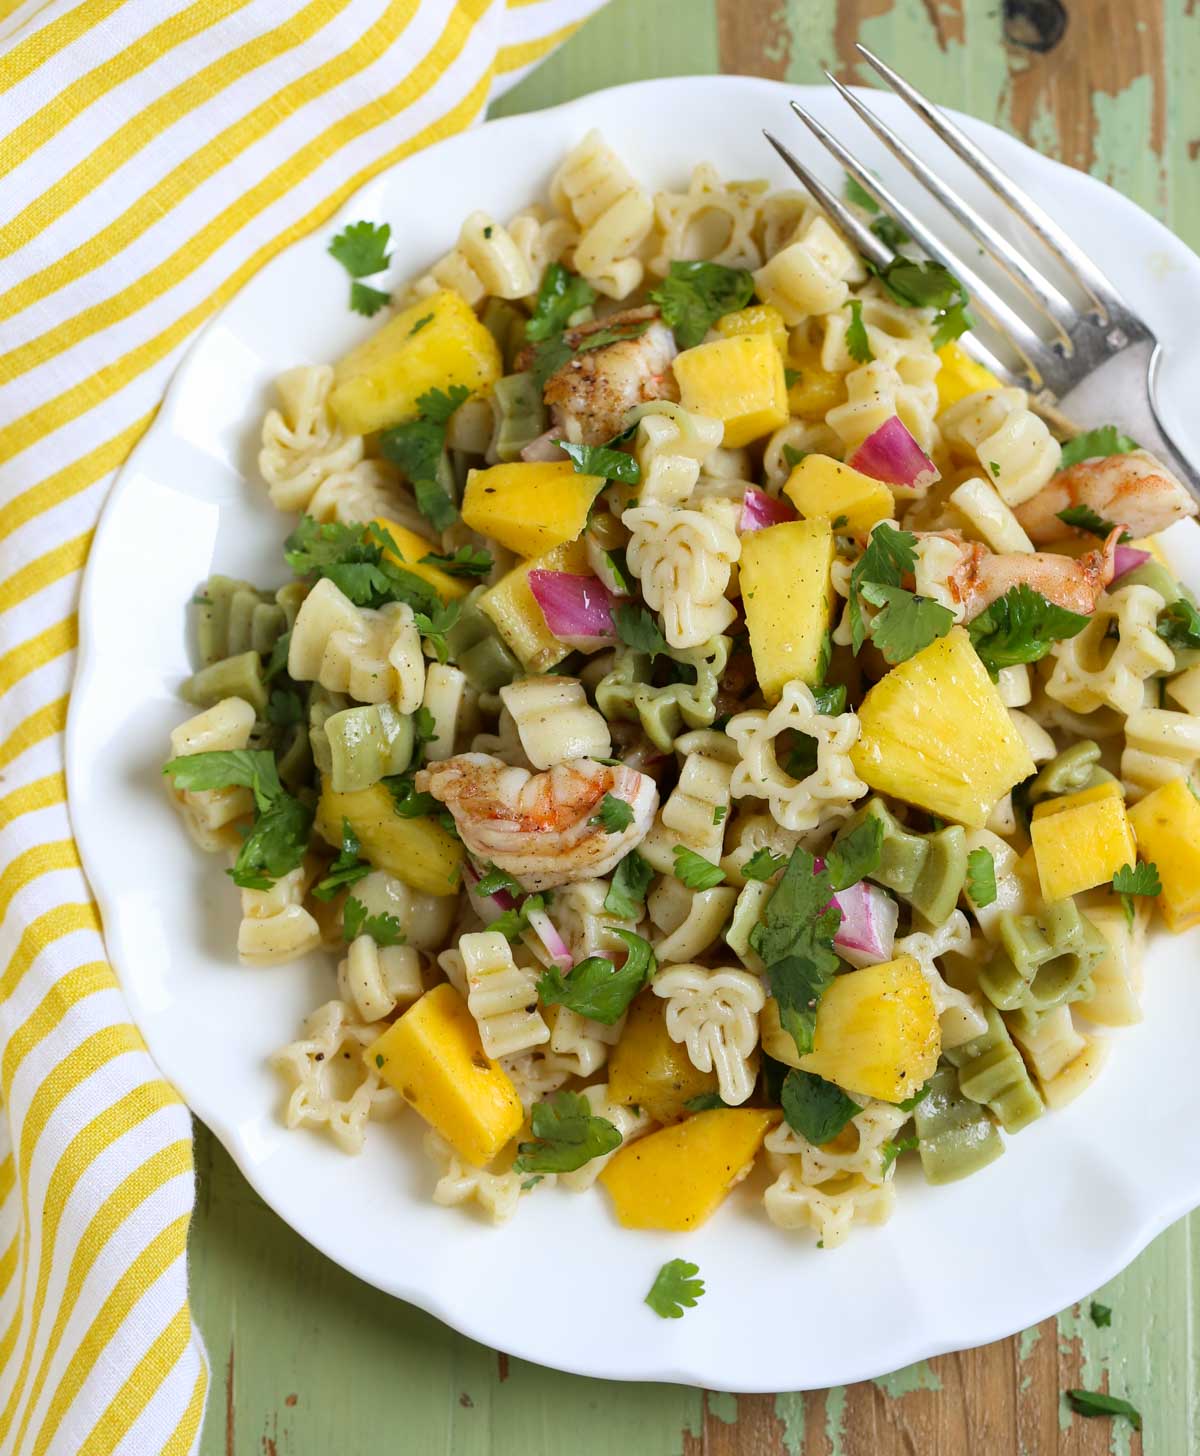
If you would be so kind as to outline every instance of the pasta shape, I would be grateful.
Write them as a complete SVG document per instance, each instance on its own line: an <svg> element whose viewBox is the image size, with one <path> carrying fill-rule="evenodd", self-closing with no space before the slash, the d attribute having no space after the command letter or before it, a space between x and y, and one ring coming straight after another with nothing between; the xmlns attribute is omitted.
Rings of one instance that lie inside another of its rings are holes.
<svg viewBox="0 0 1200 1456"><path fill-rule="evenodd" d="M316 681L330 691L347 693L361 703L381 703L391 700L399 712L414 712L421 704L426 669L411 607L397 601L376 609L356 607L330 579L322 579L313 587L297 615L290 642L287 671L295 681Z"/></svg>
<svg viewBox="0 0 1200 1456"><path fill-rule="evenodd" d="M595 688L597 707L610 722L618 719L639 722L644 733L661 751L668 752L684 725L693 730L707 727L716 718L716 696L730 654L730 638L718 635L697 647L676 651L675 659L694 674L694 684L681 681L658 687L650 681L652 665L648 656L625 650L619 651L612 669Z"/></svg>
<svg viewBox="0 0 1200 1456"><path fill-rule="evenodd" d="M311 874L302 864L276 880L268 890L241 889L242 916L237 937L238 956L242 964L263 966L279 964L294 960L321 945L321 927L302 903Z"/></svg>
<svg viewBox="0 0 1200 1456"><path fill-rule="evenodd" d="M346 955L339 963L337 973L338 994L341 1000L354 1008L363 1022L381 1021L399 1007L406 1009L423 994L420 956L414 947L407 945L378 946L369 935L360 935L351 942Z"/></svg>
<svg viewBox="0 0 1200 1456"><path fill-rule="evenodd" d="M703 891L688 890L676 877L664 875L650 892L647 903L651 921L661 935L654 943L655 953L661 964L693 962L719 940L736 902L738 893L733 887L718 887Z"/></svg>
<svg viewBox="0 0 1200 1456"><path fill-rule="evenodd" d="M661 971L651 984L656 995L666 1001L665 1022L670 1039L685 1046L691 1063L702 1072L716 1071L721 1099L731 1106L746 1102L754 1087L756 1072L754 1057L759 1038L757 1017L766 1000L761 980L744 970L728 968L709 970L697 965L675 965Z"/></svg>
<svg viewBox="0 0 1200 1456"><path fill-rule="evenodd" d="M864 275L861 261L824 217L817 214L803 229L796 240L778 252L754 273L756 293L760 299L778 310L790 328L812 315L825 314L844 305L849 295L848 281L861 281Z"/></svg>
<svg viewBox="0 0 1200 1456"><path fill-rule="evenodd" d="M724 426L720 421L689 411L670 401L654 401L642 408L638 425L635 451L642 477L637 497L642 503L676 507L687 500L698 483L701 468L721 447Z"/></svg>
<svg viewBox="0 0 1200 1456"><path fill-rule="evenodd" d="M366 1063L362 1052L387 1029L384 1023L367 1024L359 1020L351 1007L341 1000L331 1000L313 1012L303 1025L301 1038L276 1053L270 1061L292 1086L285 1112L285 1123L291 1130L303 1126L326 1127L344 1152L356 1154L362 1151L367 1120L393 1117L403 1105L399 1093L381 1081L377 1071Z"/></svg>
<svg viewBox="0 0 1200 1456"><path fill-rule="evenodd" d="M934 534L918 536L915 551L914 585L917 595L934 600L951 612L955 622L961 622L966 614L966 602L958 599L949 586L949 579L961 562L962 554L960 546L950 539Z"/></svg>
<svg viewBox="0 0 1200 1456"><path fill-rule="evenodd" d="M507 228L482 211L475 211L468 216L462 225L456 247L411 285L410 298L420 298L445 287L457 291L474 309L488 296L517 300L535 292L541 275L534 273L529 256L518 245Z"/></svg>
<svg viewBox="0 0 1200 1456"><path fill-rule="evenodd" d="M1121 757L1120 774L1130 800L1134 801L1175 778L1190 778L1200 760L1200 719L1189 714L1160 708L1139 708L1127 716L1125 727L1125 746Z"/></svg>
<svg viewBox="0 0 1200 1456"><path fill-rule="evenodd" d="M211 853L238 848L242 840L236 825L253 814L254 802L250 789L239 787L205 790L178 790L168 776L165 780L173 802L181 814L188 834L202 850ZM177 726L170 734L172 757L180 757L204 752L238 750L247 748L256 718L254 707L237 697L225 699Z"/></svg>
<svg viewBox="0 0 1200 1456"><path fill-rule="evenodd" d="M425 1134L423 1142L425 1151L439 1173L433 1192L433 1201L440 1206L455 1207L474 1202L493 1224L502 1224L511 1218L522 1195L523 1176L511 1169L504 1172L494 1172L465 1163L436 1131L431 1128ZM554 1183L554 1174L547 1181Z"/></svg>
<svg viewBox="0 0 1200 1456"><path fill-rule="evenodd" d="M1108 903L1089 905L1086 910L1087 918L1104 939L1107 949L1090 973L1091 990L1072 1005L1090 1022L1105 1027L1132 1025L1142 1021L1140 998L1143 978L1142 971L1148 913L1144 901L1138 900L1132 924L1127 919L1124 909L1105 896Z"/></svg>
<svg viewBox="0 0 1200 1456"><path fill-rule="evenodd" d="M910 955L916 960L929 986L935 1009L939 1017L943 1047L953 1047L961 1045L984 1033L988 1027L981 998L950 986L943 978L937 964L939 958L949 953L970 958L972 951L972 939L969 925L963 912L956 909L943 924L930 931L915 932L896 941L894 955Z"/></svg>
<svg viewBox="0 0 1200 1456"><path fill-rule="evenodd" d="M364 447L362 436L345 436L333 418L327 404L335 375L331 365L304 365L285 372L275 383L280 405L267 413L263 422L258 463L272 503L278 510L304 512L318 487L331 475L349 470L362 460Z"/></svg>
<svg viewBox="0 0 1200 1456"><path fill-rule="evenodd" d="M869 285L857 301L862 305L859 312L873 358L898 371L901 361L921 359L923 369L935 375L941 365L931 345L931 311L904 307L879 294L874 285ZM821 367L828 372L848 373L859 364L850 349L847 336L852 320L850 308L843 305L823 317L824 334L820 356Z"/></svg>
<svg viewBox="0 0 1200 1456"><path fill-rule="evenodd" d="M832 1141L822 1145L813 1144L784 1121L767 1134L764 1145L769 1154L797 1160L801 1182L814 1186L847 1176L857 1176L872 1184L883 1184L891 1175L895 1160L886 1159L885 1146L908 1120L911 1114L897 1106L869 1099Z"/></svg>
<svg viewBox="0 0 1200 1456"><path fill-rule="evenodd" d="M417 509L412 493L401 481L398 471L385 460L363 459L351 467L333 472L325 477L308 502L305 512L321 523L359 524L378 519L397 524L422 536L427 536L429 524Z"/></svg>
<svg viewBox="0 0 1200 1456"><path fill-rule="evenodd" d="M1014 514L993 485L981 477L972 477L956 487L948 497L950 503L962 518L969 531L997 554L1006 554L1034 551L1034 545Z"/></svg>
<svg viewBox="0 0 1200 1456"><path fill-rule="evenodd" d="M499 690L500 697L511 716L525 754L535 769L545 769L575 758L608 758L612 751L608 725L604 717L588 703L583 685L575 678L545 675L519 679Z"/></svg>
<svg viewBox="0 0 1200 1456"><path fill-rule="evenodd" d="M797 190L785 189L768 193L760 202L756 223L756 231L764 258L772 256L802 235L809 223L820 214L808 193Z"/></svg>
<svg viewBox="0 0 1200 1456"><path fill-rule="evenodd" d="M591 1115L604 1118L616 1127L622 1138L621 1148L648 1131L652 1125L649 1116L639 1108L633 1108L613 1101L608 1097L608 1083L598 1083L582 1090L582 1095L590 1105ZM610 1153L593 1158L574 1171L557 1175L557 1182L571 1192L583 1192L591 1187L619 1148Z"/></svg>
<svg viewBox="0 0 1200 1456"><path fill-rule="evenodd" d="M550 1040L550 1030L537 1008L537 975L533 969L516 965L509 942L500 932L486 931L462 935L458 946L465 974L468 1007L477 1025L486 1055L493 1059L527 1050Z"/></svg>
<svg viewBox="0 0 1200 1456"><path fill-rule="evenodd" d="M1061 448L1044 421L1029 408L1027 394L1017 387L978 391L956 402L941 415L940 424L944 438L962 458L977 460L1006 506L1015 507L1039 492L1061 466Z"/></svg>
<svg viewBox="0 0 1200 1456"><path fill-rule="evenodd" d="M596 955L607 956L626 953L626 944L616 933L617 929L634 930L637 923L615 917L605 909L604 903L610 887L608 881L603 879L579 880L555 892L552 904L552 918L570 950L574 964Z"/></svg>
<svg viewBox="0 0 1200 1456"><path fill-rule="evenodd" d="M452 926L456 910L456 903L453 897L431 895L414 889L403 881L385 871L374 870L352 886L349 894L365 907L368 917L384 914L394 917L399 923L406 945L422 951L431 951L444 944Z"/></svg>
<svg viewBox="0 0 1200 1456"><path fill-rule="evenodd" d="M641 284L645 269L636 252L651 230L655 213L648 193L638 184L598 131L593 130L568 154L551 182L551 197L556 207L578 227L580 235L573 254L574 268L600 292L614 299L623 299Z"/></svg>
<svg viewBox="0 0 1200 1456"><path fill-rule="evenodd" d="M742 873L742 866L760 850L765 849L786 859L802 841L803 835L785 829L768 813L741 811L736 814L727 835L727 850L721 864L728 878L740 885L748 883Z"/></svg>
<svg viewBox="0 0 1200 1456"><path fill-rule="evenodd" d="M553 1005L545 1009L545 1015L550 1027L549 1050L557 1064L567 1068L571 1075L589 1078L607 1062L610 1044L615 1038L597 1033L612 1031L561 1005Z"/></svg>
<svg viewBox="0 0 1200 1456"><path fill-rule="evenodd" d="M455 755L460 737L466 732L466 722L476 715L474 711L477 699L462 670L452 665L430 662L426 666L422 705L432 717L434 734L424 745L425 762L439 761Z"/></svg>
<svg viewBox="0 0 1200 1456"><path fill-rule="evenodd" d="M861 365L845 375L846 401L827 410L825 420L847 450L855 448L890 418L898 416L926 454L935 449L939 439L935 418L937 411L936 373L939 362L934 354L931 363L910 356L894 367L878 360Z"/></svg>
<svg viewBox="0 0 1200 1456"><path fill-rule="evenodd" d="M1111 1049L1111 1043L1103 1037L1084 1036L1082 1050L1054 1077L1040 1085L1047 1106L1053 1109L1059 1109L1073 1101L1092 1085L1102 1070Z"/></svg>
<svg viewBox="0 0 1200 1456"><path fill-rule="evenodd" d="M656 869L665 874L673 873L674 849L682 844L715 864L721 856L724 835L723 822L729 808L732 771L731 765L699 753L689 754L678 782L660 811L655 823L639 847L639 853Z"/></svg>
<svg viewBox="0 0 1200 1456"><path fill-rule="evenodd" d="M770 435L763 454L763 468L766 488L769 494L777 497L794 467L789 461L786 451L796 452L801 455L815 452L841 458L844 451L839 437L828 424L794 418Z"/></svg>
<svg viewBox="0 0 1200 1456"><path fill-rule="evenodd" d="M625 511L621 519L632 535L627 551L628 566L639 576L647 605L662 614L665 639L673 648L692 648L702 646L730 626L737 612L724 595L741 550L739 536L723 519L716 502L707 502L698 510L651 503Z"/></svg>
<svg viewBox="0 0 1200 1456"><path fill-rule="evenodd" d="M1052 650L1053 670L1044 687L1047 696L1076 712L1089 713L1106 706L1128 716L1143 706L1145 681L1154 675L1171 672L1175 662L1173 650L1156 634L1157 617L1164 604L1162 596L1147 585L1132 585L1102 593L1087 626L1074 637L1058 642Z"/></svg>
<svg viewBox="0 0 1200 1456"><path fill-rule="evenodd" d="M654 212L659 233L658 250L649 263L650 272L663 277L674 260L708 260L730 268L756 269L762 264L762 255L753 235L758 216L759 203L769 184L763 181L723 183L715 168L707 162L695 166L687 190L682 193L658 192L654 197Z"/></svg>
<svg viewBox="0 0 1200 1456"><path fill-rule="evenodd" d="M752 710L733 717L726 730L738 745L739 761L732 775L732 796L767 799L771 814L782 827L793 832L804 832L849 817L852 802L868 792L867 785L857 777L848 754L860 735L857 715L848 712L835 717L818 713L811 690L797 679L784 685L780 702L770 710ZM797 780L777 763L775 739L787 730L816 740L817 765L812 772Z"/></svg>
<svg viewBox="0 0 1200 1456"><path fill-rule="evenodd" d="M812 1187L804 1182L798 1161L789 1159L764 1195L764 1206L768 1219L779 1228L787 1230L812 1229L824 1249L834 1248L843 1243L853 1224L883 1224L891 1217L895 1202L894 1183L890 1178L882 1184L870 1183L859 1175L845 1175Z"/></svg>
<svg viewBox="0 0 1200 1456"><path fill-rule="evenodd" d="M559 1057L543 1048L499 1058L499 1063L512 1083L522 1105L527 1111L536 1103L563 1087L573 1074L572 1064L569 1059Z"/></svg>
<svg viewBox="0 0 1200 1456"><path fill-rule="evenodd" d="M1084 1049L1084 1039L1075 1028L1069 1006L1064 1004L1036 1017L1009 1016L1009 1027L1013 1037L1040 1084L1044 1085L1059 1075Z"/></svg>
<svg viewBox="0 0 1200 1456"><path fill-rule="evenodd" d="M566 218L551 216L545 208L535 204L518 214L508 223L508 233L514 245L524 259L536 288L540 283L546 267L551 263L561 261L574 247L578 240L578 232Z"/></svg>

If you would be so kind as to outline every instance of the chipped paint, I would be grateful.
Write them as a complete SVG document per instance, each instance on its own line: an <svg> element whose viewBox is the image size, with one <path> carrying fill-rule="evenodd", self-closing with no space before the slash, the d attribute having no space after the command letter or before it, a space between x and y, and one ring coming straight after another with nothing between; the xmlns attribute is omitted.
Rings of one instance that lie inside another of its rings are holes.
<svg viewBox="0 0 1200 1456"><path fill-rule="evenodd" d="M942 1390L942 1381L927 1361L922 1360L871 1382L891 1398L895 1399L919 1390L938 1391Z"/></svg>
<svg viewBox="0 0 1200 1456"><path fill-rule="evenodd" d="M705 1395L707 1413L724 1424L735 1425L738 1419L738 1399L735 1395L727 1393L710 1391Z"/></svg>
<svg viewBox="0 0 1200 1456"><path fill-rule="evenodd" d="M775 1413L782 1426L782 1440L787 1456L802 1456L805 1440L806 1412L806 1403L803 1393L781 1393L776 1395L774 1405Z"/></svg>
<svg viewBox="0 0 1200 1456"><path fill-rule="evenodd" d="M825 1411L826 1417L825 1434L830 1444L830 1456L853 1456L852 1452L844 1451L843 1442L845 1427L847 1392L846 1387L838 1387L827 1391Z"/></svg>

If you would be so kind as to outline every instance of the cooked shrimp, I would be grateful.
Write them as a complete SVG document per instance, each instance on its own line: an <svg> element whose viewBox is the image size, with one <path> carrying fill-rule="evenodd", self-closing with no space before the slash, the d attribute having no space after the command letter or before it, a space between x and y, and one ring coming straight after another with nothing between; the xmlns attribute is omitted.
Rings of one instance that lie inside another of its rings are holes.
<svg viewBox="0 0 1200 1456"><path fill-rule="evenodd" d="M1128 453L1085 460L1058 472L1036 495L1015 508L1015 515L1035 544L1045 544L1071 535L1071 529L1058 519L1058 513L1073 506L1085 506L1102 518L1124 526L1136 538L1157 533L1178 520L1197 514L1198 505L1184 485L1147 451L1140 449Z"/></svg>
<svg viewBox="0 0 1200 1456"><path fill-rule="evenodd" d="M932 533L953 541L961 551L960 560L947 576L946 584L953 601L964 604L966 620L972 619L1014 586L1023 583L1057 604L1077 613L1092 615L1101 592L1114 577L1114 553L1122 531L1116 527L1101 548L1075 558L1048 552L994 553L980 543L962 541L956 532Z"/></svg>
<svg viewBox="0 0 1200 1456"><path fill-rule="evenodd" d="M565 332L565 341L576 348L599 330L649 321L649 327L638 336L576 354L549 378L544 389L544 401L552 407L558 434L585 444L600 444L624 430L628 411L640 403L661 398L678 398L670 367L677 351L672 332L661 320L655 307L644 307L628 310Z"/></svg>
<svg viewBox="0 0 1200 1456"><path fill-rule="evenodd" d="M485 754L467 753L431 764L417 774L417 786L447 805L465 845L472 853L511 873L530 891L606 875L649 832L659 801L654 780L624 765L609 766L581 758L535 774ZM625 801L634 812L630 825L615 833L592 821L606 795Z"/></svg>

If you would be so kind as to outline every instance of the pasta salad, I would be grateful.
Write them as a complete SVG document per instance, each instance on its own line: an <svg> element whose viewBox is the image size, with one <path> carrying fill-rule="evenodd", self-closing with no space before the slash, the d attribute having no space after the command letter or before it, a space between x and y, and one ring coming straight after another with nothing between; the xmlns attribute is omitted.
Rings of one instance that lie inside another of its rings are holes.
<svg viewBox="0 0 1200 1456"><path fill-rule="evenodd" d="M895 262L868 266L804 194L723 179L701 164L683 192L649 193L596 132L567 154L542 204L506 223L473 212L452 251L395 296L373 284L388 270L388 226L354 222L328 246L372 332L342 360L289 369L263 422L259 466L268 501L290 518L278 588L213 575L193 597L198 665L181 694L198 711L173 731L165 782L193 840L226 861L242 901L236 955L256 968L330 951L330 994L275 1057L290 1127L318 1128L358 1154L370 1123L402 1114L424 1120L434 1200L507 1220L524 1197L601 1185L624 1226L682 1231L699 1226L758 1163L767 1218L829 1246L893 1211L896 1167L910 1157L933 1185L971 1175L1001 1155L1009 1135L1083 1092L1101 1069L1109 1029L1138 1021L1142 949L1155 912L1176 932L1200 922L1200 612L1156 538L1198 508L1169 470L1111 425L1066 440L957 342L972 323L958 279L913 255L884 219Z"/></svg>

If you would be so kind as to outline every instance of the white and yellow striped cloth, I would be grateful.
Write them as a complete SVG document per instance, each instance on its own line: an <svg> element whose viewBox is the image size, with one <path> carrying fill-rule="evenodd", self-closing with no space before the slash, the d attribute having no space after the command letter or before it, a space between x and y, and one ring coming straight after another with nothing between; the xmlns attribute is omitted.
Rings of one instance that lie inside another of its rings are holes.
<svg viewBox="0 0 1200 1456"><path fill-rule="evenodd" d="M106 959L99 920L72 840L63 770L63 732L73 668L80 575L112 476L151 421L169 376L192 335L270 257L321 222L378 170L478 120L489 99L562 40L600 1L593 0L295 0L0 0L0 967L0 1452L78 1456L191 1451L197 1446L209 1374L188 1310L185 1256L194 1180L189 1115L149 1058Z"/></svg>

